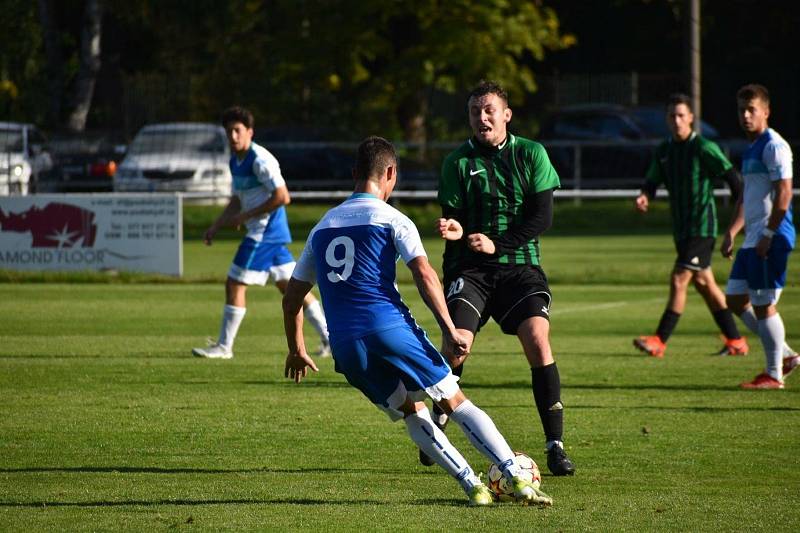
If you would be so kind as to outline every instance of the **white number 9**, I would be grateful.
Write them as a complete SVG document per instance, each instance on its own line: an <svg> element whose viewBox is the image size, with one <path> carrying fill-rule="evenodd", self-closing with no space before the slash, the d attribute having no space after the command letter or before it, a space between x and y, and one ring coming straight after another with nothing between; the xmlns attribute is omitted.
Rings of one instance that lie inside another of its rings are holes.
<svg viewBox="0 0 800 533"><path fill-rule="evenodd" d="M327 247L325 254L325 258L328 265L334 268L344 267L342 274L334 271L329 271L326 276L330 282L335 283L348 279L352 273L354 262L354 243L351 238L344 236L339 236L332 240ZM344 247L344 256L340 259L336 257L336 249L341 246Z"/></svg>

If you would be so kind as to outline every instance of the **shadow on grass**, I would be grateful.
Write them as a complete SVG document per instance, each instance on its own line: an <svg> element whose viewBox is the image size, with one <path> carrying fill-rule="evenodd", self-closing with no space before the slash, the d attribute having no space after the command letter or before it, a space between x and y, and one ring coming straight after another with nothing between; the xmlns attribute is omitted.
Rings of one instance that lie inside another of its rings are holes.
<svg viewBox="0 0 800 533"><path fill-rule="evenodd" d="M226 499L192 500L181 499L173 500L168 499L156 500L89 501L83 502L49 501L18 502L10 501L0 501L0 507L17 508L78 507L76 508L99 507L157 506L171 505L176 506L225 505L254 505L279 504L317 506L342 506L379 505L388 503L369 499L357 500L314 500L302 498L294 499L287 499Z"/></svg>
<svg viewBox="0 0 800 533"><path fill-rule="evenodd" d="M162 474L252 474L264 473L287 474L332 473L336 474L351 473L376 473L392 475L401 473L406 474L414 474L415 472L399 468L395 469L377 468L347 468L325 467L291 468L273 468L267 467L239 469L211 468L176 468L121 466L91 466L61 467L48 467L0 468L0 473L39 473L43 472L54 473L58 472L65 473L129 473Z"/></svg>

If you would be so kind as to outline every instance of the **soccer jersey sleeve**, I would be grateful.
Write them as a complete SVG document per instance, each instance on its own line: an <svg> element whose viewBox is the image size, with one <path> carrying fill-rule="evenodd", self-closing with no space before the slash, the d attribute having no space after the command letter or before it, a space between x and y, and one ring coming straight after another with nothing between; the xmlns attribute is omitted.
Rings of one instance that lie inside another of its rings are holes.
<svg viewBox="0 0 800 533"><path fill-rule="evenodd" d="M253 172L264 186L271 190L277 189L286 185L285 181L281 173L280 166L276 158L268 153L260 153L253 164Z"/></svg>
<svg viewBox="0 0 800 533"><path fill-rule="evenodd" d="M312 242L313 230L307 240L304 248L300 255L293 272L292 277L298 280L314 284L316 283L316 272L315 263L312 246Z"/></svg>
<svg viewBox="0 0 800 533"><path fill-rule="evenodd" d="M542 145L535 143L532 147L530 154L533 164L533 171L531 193L538 193L543 191L560 187L560 182L558 174L550 161L546 151Z"/></svg>
<svg viewBox="0 0 800 533"><path fill-rule="evenodd" d="M407 263L417 257L423 256L427 257L418 230L412 221L407 217L400 214L391 222L392 232L392 237L395 247L403 261Z"/></svg>
<svg viewBox="0 0 800 533"><path fill-rule="evenodd" d="M664 177L660 161L661 157L662 148L660 145L653 153L649 164L645 174L645 181L657 185L664 183Z"/></svg>
<svg viewBox="0 0 800 533"><path fill-rule="evenodd" d="M463 200L461 193L458 158L450 156L445 158L440 175L438 195L438 203L442 206L458 209L463 208Z"/></svg>
<svg viewBox="0 0 800 533"><path fill-rule="evenodd" d="M700 161L708 176L712 178L716 178L732 168L732 165L728 159L716 143L709 141L704 141L701 147L700 156Z"/></svg>
<svg viewBox="0 0 800 533"><path fill-rule="evenodd" d="M769 142L765 147L762 154L762 160L768 172L771 181L777 181L783 179L790 179L793 177L792 166L792 152L788 145L784 143Z"/></svg>

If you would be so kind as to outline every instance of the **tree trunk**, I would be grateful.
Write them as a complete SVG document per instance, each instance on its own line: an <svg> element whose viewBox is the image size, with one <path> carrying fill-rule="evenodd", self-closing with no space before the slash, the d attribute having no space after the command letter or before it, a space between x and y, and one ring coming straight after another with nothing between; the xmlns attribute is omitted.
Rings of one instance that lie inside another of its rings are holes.
<svg viewBox="0 0 800 533"><path fill-rule="evenodd" d="M56 26L53 0L38 0L39 18L42 28L46 62L46 69L48 86L47 124L52 125L59 125L61 118L61 101L63 89L63 66L59 33Z"/></svg>
<svg viewBox="0 0 800 533"><path fill-rule="evenodd" d="M419 149L417 153L417 158L421 160L425 159L426 153L427 136L426 121L428 110L428 103L427 92L424 90L418 90L402 99L397 110L397 116L403 129L406 142L419 144Z"/></svg>
<svg viewBox="0 0 800 533"><path fill-rule="evenodd" d="M96 78L101 66L101 39L102 15L100 0L86 0L82 31L81 35L80 66L75 80L72 97L70 101L70 113L66 124L68 129L72 131L84 131L93 96Z"/></svg>

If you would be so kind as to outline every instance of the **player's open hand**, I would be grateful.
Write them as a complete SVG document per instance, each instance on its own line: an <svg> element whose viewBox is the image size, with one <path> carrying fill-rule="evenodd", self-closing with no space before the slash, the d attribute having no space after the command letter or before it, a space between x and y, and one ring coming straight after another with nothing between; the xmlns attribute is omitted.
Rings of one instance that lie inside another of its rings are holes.
<svg viewBox="0 0 800 533"><path fill-rule="evenodd" d="M300 383L302 379L306 377L309 367L316 373L318 369L311 357L303 350L295 352L290 352L287 354L285 366L285 377L292 379L297 383Z"/></svg>
<svg viewBox="0 0 800 533"><path fill-rule="evenodd" d="M649 200L646 194L641 194L635 198L635 206L637 210L644 213L648 211L649 204Z"/></svg>
<svg viewBox="0 0 800 533"><path fill-rule="evenodd" d="M467 238L469 248L476 252L488 254L490 255L495 253L495 244L491 239L484 234L481 233L469 234Z"/></svg>
<svg viewBox="0 0 800 533"><path fill-rule="evenodd" d="M457 220L450 218L451 219L439 218L436 223L436 230L440 235L444 239L453 241L461 239L463 235L463 229L460 223Z"/></svg>

